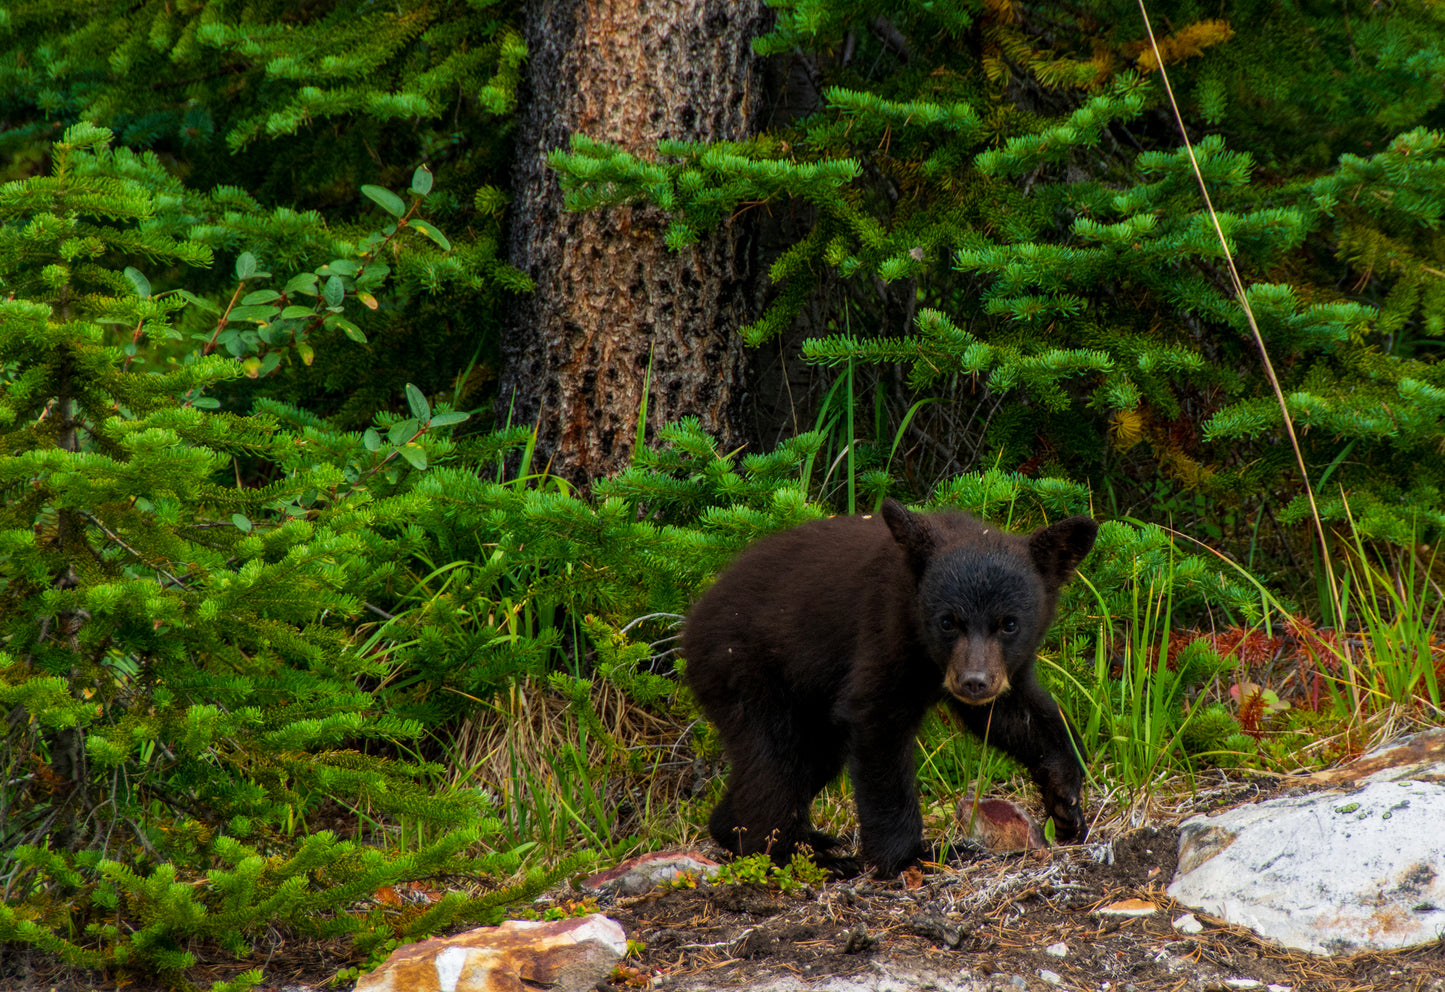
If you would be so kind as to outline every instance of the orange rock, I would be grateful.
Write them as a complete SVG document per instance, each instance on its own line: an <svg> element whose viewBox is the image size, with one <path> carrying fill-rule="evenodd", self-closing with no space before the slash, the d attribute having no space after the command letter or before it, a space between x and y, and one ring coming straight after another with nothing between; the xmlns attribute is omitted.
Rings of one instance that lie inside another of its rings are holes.
<svg viewBox="0 0 1445 992"><path fill-rule="evenodd" d="M626 951L626 936L619 924L600 913L552 922L508 921L500 926L479 928L447 938L435 938L398 948L383 964L357 982L356 992L520 992L541 985L554 992L585 992L604 979Z"/></svg>

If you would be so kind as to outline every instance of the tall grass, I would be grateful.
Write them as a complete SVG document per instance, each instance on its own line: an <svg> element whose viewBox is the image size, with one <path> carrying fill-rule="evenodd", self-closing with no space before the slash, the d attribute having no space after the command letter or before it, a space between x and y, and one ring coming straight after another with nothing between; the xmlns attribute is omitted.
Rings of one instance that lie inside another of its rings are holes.
<svg viewBox="0 0 1445 992"><path fill-rule="evenodd" d="M1129 613L1115 617L1106 598L1082 575L1076 579L1090 591L1097 609L1097 625L1091 643L1082 638L1064 638L1061 658L1078 657L1084 664L1069 665L1046 654L1039 663L1073 717L1084 746L1091 785L1095 791L1118 792L1131 810L1146 805L1154 789L1166 780L1195 773L1195 759L1184 745L1185 734L1200 707L1202 697L1188 693L1201 674L1199 666L1169 664L1174 628L1172 569L1161 575L1134 575Z"/></svg>
<svg viewBox="0 0 1445 992"><path fill-rule="evenodd" d="M1445 667L1445 647L1442 643L1442 620L1445 616L1445 593L1434 576L1440 549L1424 549L1413 541L1406 547L1384 550L1369 547L1349 516L1349 535L1341 540L1345 555L1345 568L1339 585L1339 614L1356 629L1356 636L1315 637L1312 646L1333 659L1341 673L1332 695L1337 713L1353 720L1365 719L1390 707L1413 709L1428 705L1435 718L1445 717L1441 704L1441 672Z"/></svg>

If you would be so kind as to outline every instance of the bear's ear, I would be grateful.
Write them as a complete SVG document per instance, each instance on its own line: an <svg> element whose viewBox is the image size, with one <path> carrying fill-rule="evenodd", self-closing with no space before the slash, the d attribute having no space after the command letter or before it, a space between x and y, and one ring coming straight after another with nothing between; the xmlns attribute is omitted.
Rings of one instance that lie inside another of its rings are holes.
<svg viewBox="0 0 1445 992"><path fill-rule="evenodd" d="M882 515L894 538L904 551L911 569L917 577L921 577L936 549L937 543L935 532L924 516L912 512L896 501L890 498L884 500L881 507Z"/></svg>
<svg viewBox="0 0 1445 992"><path fill-rule="evenodd" d="M1076 568L1093 546L1097 535L1098 524L1090 517L1081 515L1068 518L1051 526L1037 530L1029 538L1030 555L1047 588L1057 589L1074 574Z"/></svg>

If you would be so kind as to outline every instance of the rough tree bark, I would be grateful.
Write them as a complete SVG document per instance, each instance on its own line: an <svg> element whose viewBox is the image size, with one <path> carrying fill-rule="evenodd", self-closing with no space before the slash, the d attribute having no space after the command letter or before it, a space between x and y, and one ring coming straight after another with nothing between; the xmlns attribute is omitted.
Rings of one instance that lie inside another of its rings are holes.
<svg viewBox="0 0 1445 992"><path fill-rule="evenodd" d="M658 139L729 140L750 135L761 104L752 38L764 23L762 0L528 0L524 16L529 59L519 131L509 252L512 263L533 278L537 288L514 308L503 342L500 413L514 422L540 423L539 455L551 459L552 472L583 485L626 466L631 455L649 358L652 371L647 416L648 428L693 415L727 447L740 443L743 356L737 328L749 320L752 245L747 223L735 220L679 253L663 245L664 216L651 206L578 214L564 213L557 177L545 165L548 151L566 147L573 132L611 141L639 156L652 156Z"/></svg>

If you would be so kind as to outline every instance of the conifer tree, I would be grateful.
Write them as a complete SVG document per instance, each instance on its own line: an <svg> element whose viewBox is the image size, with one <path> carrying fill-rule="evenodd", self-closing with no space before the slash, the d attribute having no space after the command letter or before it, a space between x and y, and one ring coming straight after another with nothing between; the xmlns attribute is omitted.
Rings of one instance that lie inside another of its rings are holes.
<svg viewBox="0 0 1445 992"><path fill-rule="evenodd" d="M664 5L547 0L524 4L524 30L529 48L527 100L520 110L508 255L534 282L536 291L518 299L504 337L499 404L523 423L538 423L540 450L558 474L583 486L626 467L638 434L633 425L644 418L643 439L664 423L692 415L731 446L744 437L741 398L745 390L743 352L734 330L753 314L752 225L747 221L716 228L686 246L670 243L664 216L645 208L616 215L567 216L548 155L575 135L614 142L643 155L659 140L696 141L745 138L767 108L751 41L765 24L762 0L684 0Z"/></svg>
<svg viewBox="0 0 1445 992"><path fill-rule="evenodd" d="M1443 206L1437 81L1445 70L1445 33L1426 5L1349 3L1348 10L1306 11L1243 0L1206 10L1187 1L1149 4L1161 36L1156 57L1134 4L1099 2L1069 8L1023 3L897 5L788 0L760 51L801 53L818 83L813 112L750 143L660 144L654 157L580 139L555 159L574 210L648 201L670 211L675 245L762 203L807 212L806 230L772 262L773 303L743 334L755 343L781 336L819 295L834 308L830 332L803 343L803 357L845 371L874 365L906 372L906 390L877 389L893 414L873 440L877 454L896 433L928 482L988 464L1086 480L1113 501L1105 512L1167 514L1199 535L1254 540L1261 519L1300 524L1308 511L1272 395L1157 76L1161 56L1174 80L1198 158L1284 388L1329 520L1342 521L1347 503L1364 533L1389 540L1433 539L1445 525L1441 280L1442 246L1433 228ZM907 324L885 324L887 285L902 286L915 311ZM1298 531L1280 551L1307 557L1308 539Z"/></svg>
<svg viewBox="0 0 1445 992"><path fill-rule="evenodd" d="M405 188L419 165L435 176L425 215L448 232L449 250L427 254L408 244L412 265L392 258L394 294L379 309L347 314L368 338L364 347L350 347L341 328L317 329L313 365L289 361L253 382L232 383L227 394L281 396L363 427L377 408L400 401L405 382L417 383L428 395L449 392L481 407L495 394L501 310L529 281L502 261L501 216L507 204L508 126L526 53L511 4L408 0L380 7L346 0L300 5L279 0L244 5L155 3L126 6L75 0L22 2L0 15L0 158L12 161L0 180L33 173L62 127L81 119L111 129L123 147L155 151L170 170L186 178L194 236L212 246L220 263L211 272L193 271L186 288L204 299L230 291L231 261L248 250L280 280L346 255L337 243L361 244L383 216L361 187Z"/></svg>
<svg viewBox="0 0 1445 992"><path fill-rule="evenodd" d="M381 674L376 661L350 649L344 623L359 607L349 588L364 584L386 546L347 510L343 470L296 454L308 443L269 416L222 413L206 393L244 371L230 356L166 353L188 293L153 293L146 273L210 264L207 247L166 233L182 189L153 156L109 148L110 132L81 123L54 146L51 174L0 185L0 538L0 707L7 715L0 753L0 866L7 894L0 911L0 943L32 944L75 965L183 984L195 940L218 942L239 957L275 922L317 936L352 935L366 951L393 934L388 920L351 916L352 903L395 881L432 874L512 872L519 858L504 853L470 858L467 849L487 831L486 806L474 795L439 792L430 785L440 770L380 757L365 742L413 741L423 727L381 711L367 684ZM433 841L408 854L389 854L303 825L331 802L376 815L404 813L441 827ZM472 900L456 892L411 926L421 933L455 918L481 918L547 879L535 874L527 886ZM267 486L246 486L237 480L240 461L294 466ZM124 930L109 921L124 903Z"/></svg>

